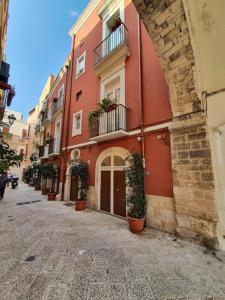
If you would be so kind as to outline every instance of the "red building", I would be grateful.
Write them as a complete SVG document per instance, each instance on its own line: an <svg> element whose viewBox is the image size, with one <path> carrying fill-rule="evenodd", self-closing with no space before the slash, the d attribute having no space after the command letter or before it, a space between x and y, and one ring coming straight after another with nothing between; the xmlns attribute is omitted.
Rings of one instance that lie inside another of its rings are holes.
<svg viewBox="0 0 225 300"><path fill-rule="evenodd" d="M44 125L51 124L46 127L46 134L53 138L53 151L48 150L48 159L54 159L60 167L60 177L59 192L63 200L75 200L76 196L71 168L74 159L79 158L88 162L89 166L89 206L115 215L126 216L126 205L124 201L126 193L126 186L124 170L125 159L129 153L136 152L142 153L145 160L146 174L145 190L148 200L147 221L149 225L173 233L175 229L175 222L173 202L173 189L171 163L170 138L168 128L171 118L171 111L167 85L151 40L144 27L135 8L130 0L118 0L106 2L102 0L92 0L71 30L72 46L70 64L65 65L60 73L60 77L56 79L47 101L48 113L47 118L52 119L51 123L45 120ZM101 113L94 113L90 119L90 113L99 109L99 103L104 99L112 99L116 105ZM59 108L59 102L63 103L63 109ZM54 109L58 111L53 114Z"/></svg>

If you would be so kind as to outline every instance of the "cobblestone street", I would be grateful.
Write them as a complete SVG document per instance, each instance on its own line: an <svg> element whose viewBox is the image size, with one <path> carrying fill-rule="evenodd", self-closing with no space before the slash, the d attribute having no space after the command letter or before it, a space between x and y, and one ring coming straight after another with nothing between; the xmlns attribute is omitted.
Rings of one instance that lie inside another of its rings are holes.
<svg viewBox="0 0 225 300"><path fill-rule="evenodd" d="M149 230L138 236L130 233L124 220L93 211L75 212L73 207L66 206L64 202L47 202L45 197L24 184L20 184L18 190L6 189L5 199L0 202L0 300L26 300L48 299L50 300L89 299L225 299L225 264L201 247L182 240L173 241L172 237L166 234Z"/></svg>

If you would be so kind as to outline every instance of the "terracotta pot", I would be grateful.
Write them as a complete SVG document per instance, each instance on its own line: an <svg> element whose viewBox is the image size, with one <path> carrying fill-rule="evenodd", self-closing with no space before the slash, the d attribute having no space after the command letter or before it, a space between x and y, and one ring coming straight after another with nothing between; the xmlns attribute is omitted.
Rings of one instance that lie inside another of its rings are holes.
<svg viewBox="0 0 225 300"><path fill-rule="evenodd" d="M56 195L58 195L54 192L50 192L49 194L48 192L48 201L52 201L56 200Z"/></svg>
<svg viewBox="0 0 225 300"><path fill-rule="evenodd" d="M139 233L143 231L144 229L144 220L146 219L142 218L141 219L128 217L128 221L130 230L132 233Z"/></svg>
<svg viewBox="0 0 225 300"><path fill-rule="evenodd" d="M47 195L49 190L46 188L42 188L42 195Z"/></svg>
<svg viewBox="0 0 225 300"><path fill-rule="evenodd" d="M75 210L77 211L81 211L85 210L86 206L86 201L84 200L78 200L76 201L75 202Z"/></svg>
<svg viewBox="0 0 225 300"><path fill-rule="evenodd" d="M40 185L35 185L35 191L39 191L41 189Z"/></svg>

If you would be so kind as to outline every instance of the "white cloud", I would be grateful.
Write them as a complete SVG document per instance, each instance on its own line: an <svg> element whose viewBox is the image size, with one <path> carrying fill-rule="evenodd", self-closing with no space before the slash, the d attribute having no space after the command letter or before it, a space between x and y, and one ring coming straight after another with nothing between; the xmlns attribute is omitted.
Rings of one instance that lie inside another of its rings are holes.
<svg viewBox="0 0 225 300"><path fill-rule="evenodd" d="M74 10L70 10L70 16L74 18L78 17L79 16L79 12Z"/></svg>

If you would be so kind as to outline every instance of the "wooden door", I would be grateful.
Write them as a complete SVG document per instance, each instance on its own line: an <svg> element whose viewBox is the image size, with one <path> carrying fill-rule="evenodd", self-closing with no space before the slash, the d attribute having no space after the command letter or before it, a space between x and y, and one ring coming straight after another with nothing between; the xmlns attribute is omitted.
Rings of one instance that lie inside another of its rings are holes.
<svg viewBox="0 0 225 300"><path fill-rule="evenodd" d="M111 185L111 171L101 171L101 202L100 209L103 211L110 212L110 203Z"/></svg>
<svg viewBox="0 0 225 300"><path fill-rule="evenodd" d="M114 214L121 216L126 217L126 200L125 202L126 194L126 189L125 172L123 171L114 171Z"/></svg>
<svg viewBox="0 0 225 300"><path fill-rule="evenodd" d="M70 200L72 201L76 201L78 198L78 180L77 176L72 175L71 177L71 181L70 196Z"/></svg>

